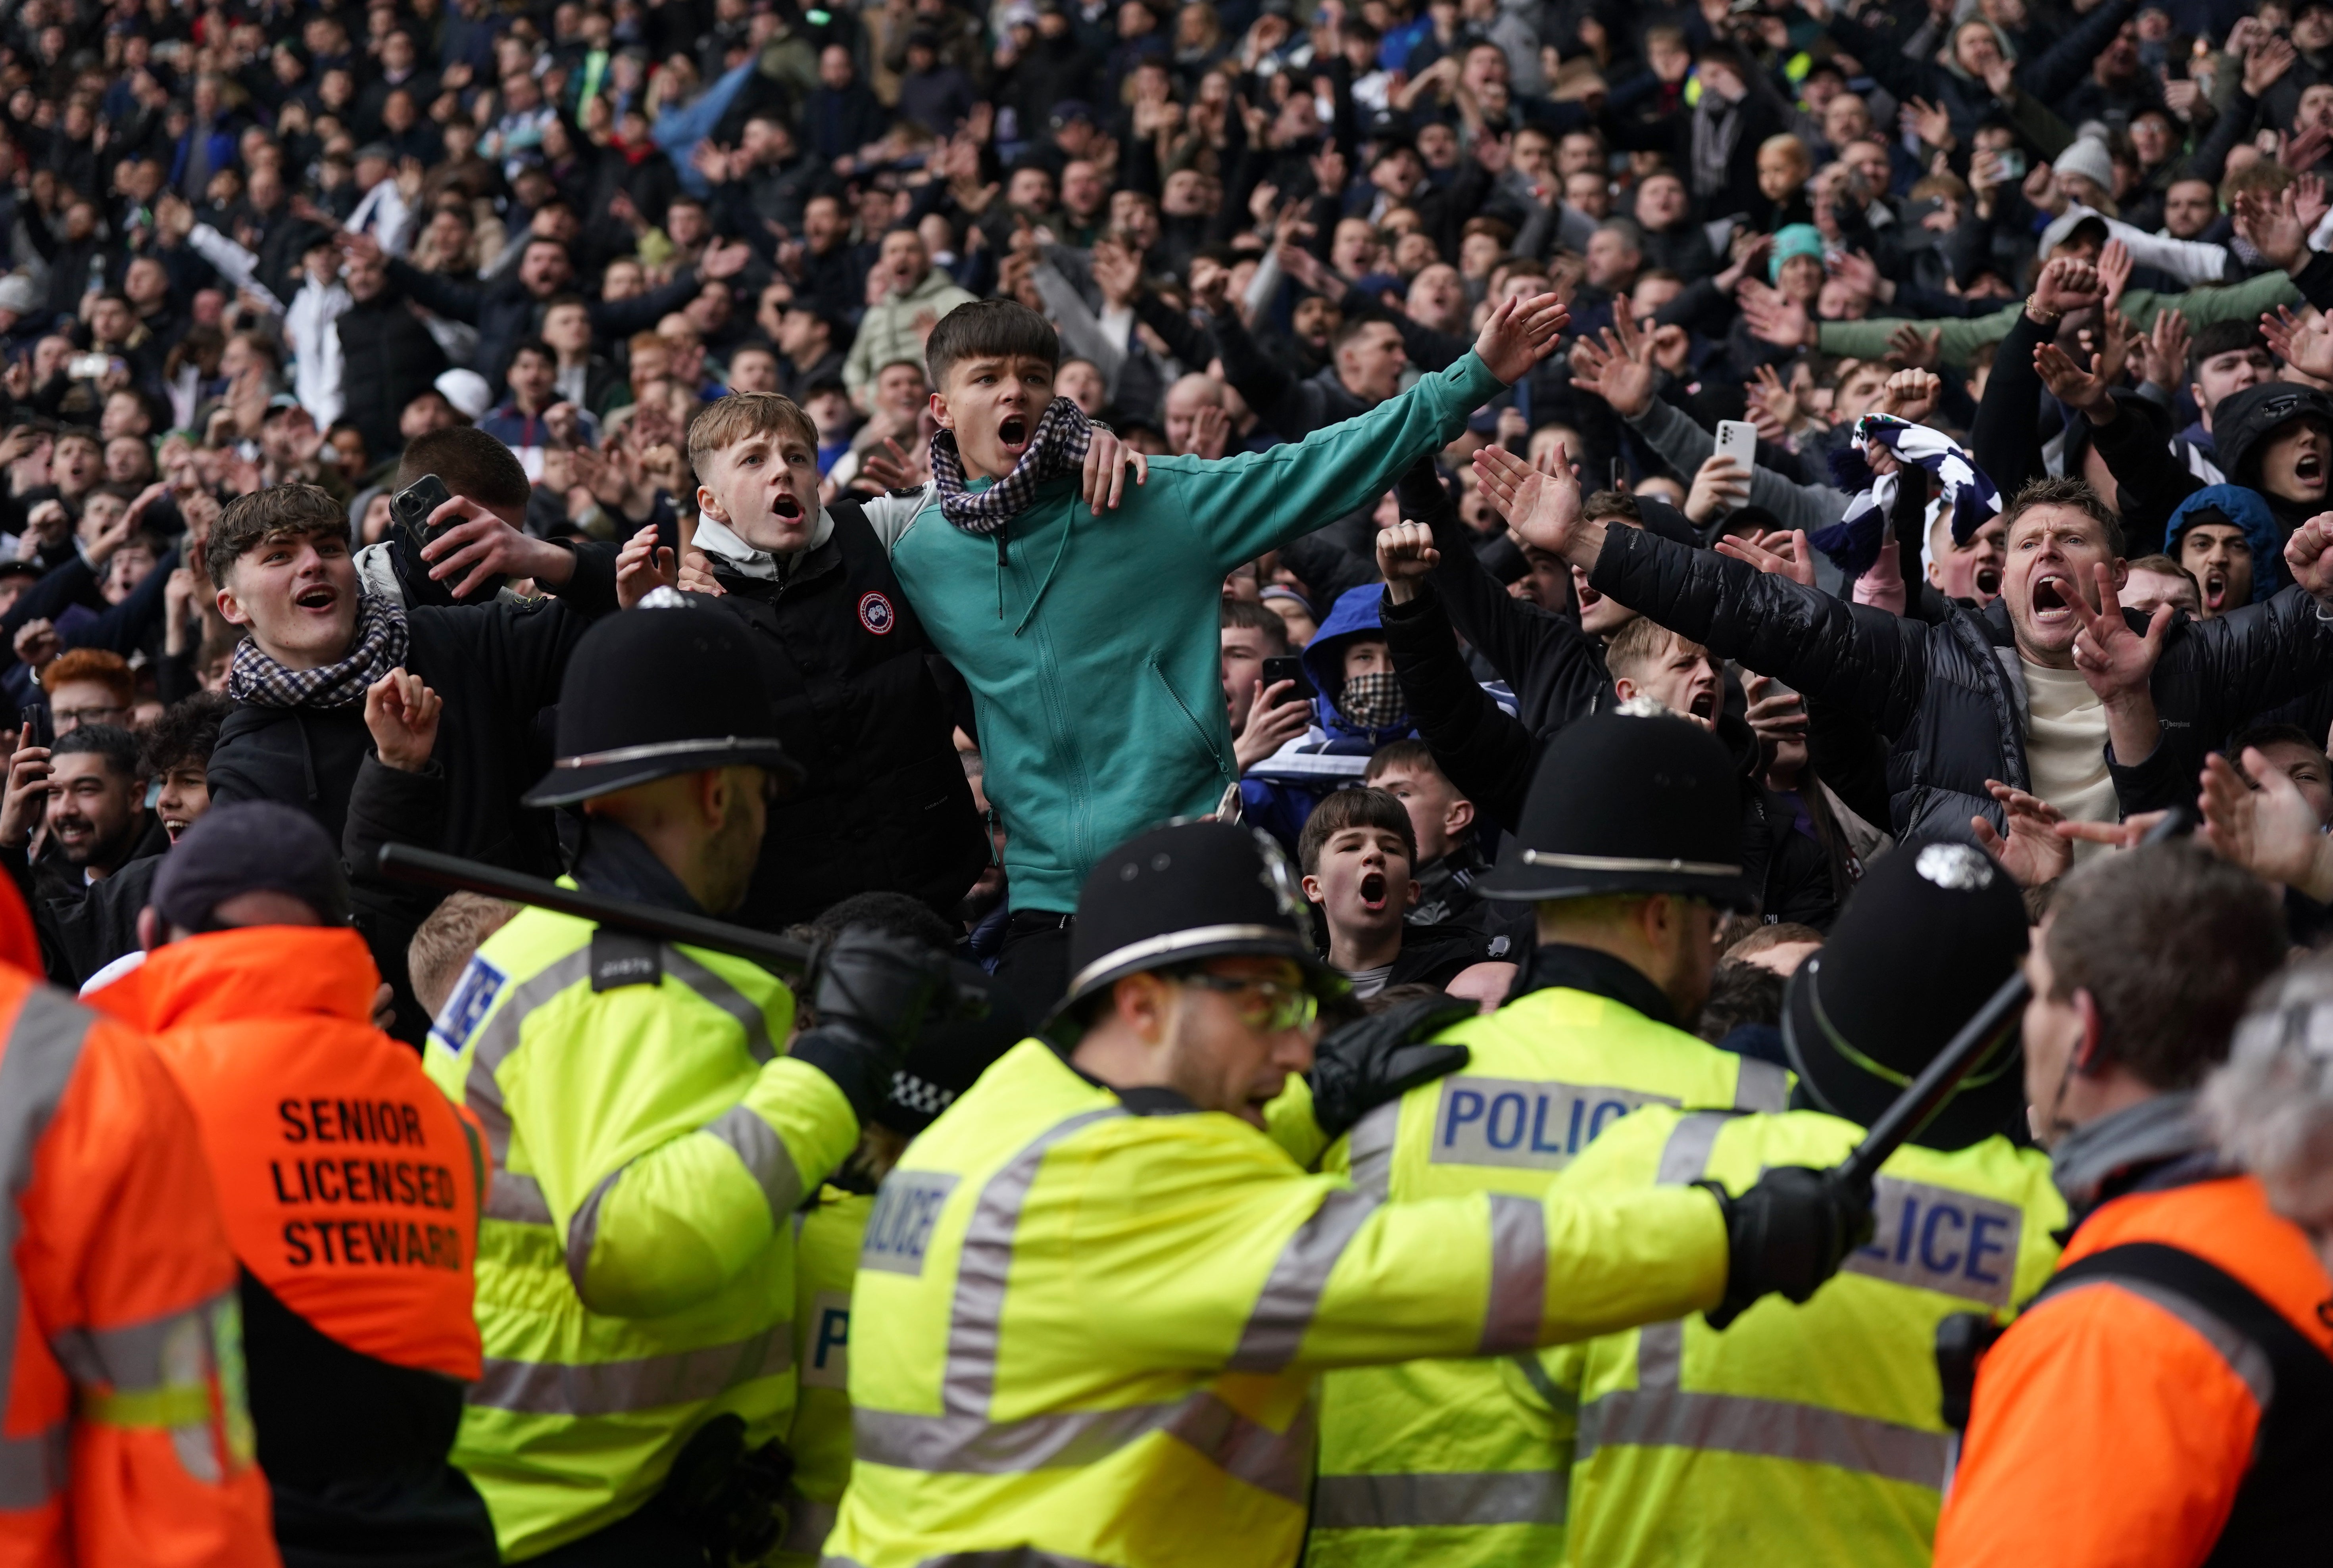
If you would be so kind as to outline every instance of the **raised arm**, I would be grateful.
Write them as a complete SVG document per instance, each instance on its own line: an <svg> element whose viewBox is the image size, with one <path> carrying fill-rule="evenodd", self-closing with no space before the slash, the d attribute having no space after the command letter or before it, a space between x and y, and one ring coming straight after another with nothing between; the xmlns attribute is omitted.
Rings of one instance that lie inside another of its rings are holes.
<svg viewBox="0 0 2333 1568"><path fill-rule="evenodd" d="M1810 697L1839 702L1892 737L1908 722L1924 690L1925 626L1843 601L1727 556L1679 545L1641 530L1581 519L1577 480L1539 474L1500 448L1484 448L1474 457L1478 478L1525 541L1588 572L1594 589L1758 673L1774 676Z"/></svg>
<svg viewBox="0 0 2333 1568"><path fill-rule="evenodd" d="M1503 302L1483 328L1475 348L1454 365L1358 417L1311 433L1303 441L1206 464L1165 458L1153 465L1153 474L1167 474L1185 504L1184 515L1223 570L1370 504L1411 464L1457 437L1470 414L1551 351L1570 316L1555 294Z"/></svg>
<svg viewBox="0 0 2333 1568"><path fill-rule="evenodd" d="M1397 603L1387 595L1378 611L1408 712L1445 774L1480 810L1502 823L1516 822L1543 742L1519 719L1504 711L1475 680L1462 653L1442 596L1431 577L1416 584L1412 597Z"/></svg>
<svg viewBox="0 0 2333 1568"><path fill-rule="evenodd" d="M1467 530L1429 459L1422 459L1403 476L1398 486L1401 515L1430 529L1435 556L1430 574L1454 629L1520 692L1525 670L1542 660L1580 663L1579 682L1589 689L1608 683L1599 656L1575 620L1530 607L1512 596L1482 563ZM1399 602L1399 592L1388 573L1388 598Z"/></svg>
<svg viewBox="0 0 2333 1568"><path fill-rule="evenodd" d="M2018 72L2019 88L2046 104L2062 98L2088 73L2123 24L2136 10L2137 0L2108 0L2088 15L2045 53Z"/></svg>

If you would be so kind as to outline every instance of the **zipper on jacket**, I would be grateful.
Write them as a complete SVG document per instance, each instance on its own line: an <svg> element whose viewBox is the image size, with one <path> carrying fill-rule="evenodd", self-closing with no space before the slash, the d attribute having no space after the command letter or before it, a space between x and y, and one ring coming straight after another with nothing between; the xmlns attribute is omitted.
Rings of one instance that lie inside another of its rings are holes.
<svg viewBox="0 0 2333 1568"><path fill-rule="evenodd" d="M1146 664L1176 708L1190 725L1195 736L1220 772L1226 771L1224 757L1205 726L1196 718L1166 676L1155 653L1146 655Z"/></svg>

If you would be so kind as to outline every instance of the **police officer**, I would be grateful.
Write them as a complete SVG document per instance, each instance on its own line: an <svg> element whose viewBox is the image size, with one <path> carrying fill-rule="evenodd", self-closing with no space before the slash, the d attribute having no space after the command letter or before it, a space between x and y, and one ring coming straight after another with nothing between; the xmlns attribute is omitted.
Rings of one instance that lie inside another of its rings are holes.
<svg viewBox="0 0 2333 1568"><path fill-rule="evenodd" d="M631 938L542 909L525 909L482 945L433 1026L426 1064L442 1089L477 1113L493 1155L476 1286L485 1371L469 1393L455 1457L487 1500L505 1561L695 1566L768 1548L784 1464L767 1448L783 1434L793 1404L792 1212L855 1144L946 965L881 937L848 933L828 955L815 995L819 1023L781 1054L793 1015L790 992L759 966L716 953ZM704 609L654 609L612 617L586 634L564 675L553 767L526 803L583 807L586 824L574 877L584 888L677 910L720 915L735 907L754 870L768 803L795 779L737 622Z"/></svg>
<svg viewBox="0 0 2333 1568"><path fill-rule="evenodd" d="M1047 1041L1018 1044L910 1146L879 1193L857 1276L850 1380L857 1457L827 1556L871 1568L1003 1557L1091 1564L1293 1563L1301 1546L1314 1446L1311 1389L1323 1369L1439 1356L1505 1353L1784 1291L1804 1299L1857 1242L1867 1219L1855 1198L1810 1171L1779 1172L1737 1200L1700 1188L1666 1187L1589 1204L1483 1193L1391 1204L1298 1168L1265 1133L1263 1107L1312 1062L1319 1005L1346 988L1318 959L1293 871L1267 834L1205 822L1146 832L1099 858L1078 902L1069 996Z"/></svg>
<svg viewBox="0 0 2333 1568"><path fill-rule="evenodd" d="M865 1230L880 1181L895 1166L903 1149L993 1063L1027 1034L1029 1022L1009 992L991 987L986 1012L979 1016L927 1019L862 1133L859 1145L800 1217L796 1230L796 1358L801 1390L785 1445L793 1467L785 1499L786 1529L777 1554L764 1560L764 1568L815 1568L851 1471L851 1423L847 1380L852 1289ZM903 938L946 945L950 934L946 923L909 894L870 892L844 900L812 923L811 929L833 936L853 924L869 923ZM971 983L982 980L978 969L958 959L953 967Z"/></svg>
<svg viewBox="0 0 2333 1568"><path fill-rule="evenodd" d="M1939 1323L1969 1312L2002 1323L2050 1278L2066 1212L2043 1153L2011 1141L2024 1109L2012 1024L1934 1121L1884 1164L1876 1184L1877 1230L1829 1287L1802 1307L1762 1303L1722 1333L1687 1319L1547 1352L1543 1374L1579 1411L1570 1493L1571 1560L1628 1568L1744 1568L1822 1561L1926 1568L1949 1466L1936 1362ZM1877 862L1851 897L1829 942L1793 974L1786 997L1782 1037L1798 1078L1792 1111L1774 1116L1651 1108L1618 1124L1556 1182L1558 1195L1581 1201L1707 1178L1738 1190L1775 1165L1833 1165L2016 969L2027 944L2024 902L2004 871L1968 845L1906 846Z"/></svg>
<svg viewBox="0 0 2333 1568"><path fill-rule="evenodd" d="M1781 1111L1789 1088L1781 1068L1718 1050L1688 1034L1708 992L1717 910L1749 906L1754 895L1743 871L1736 774L1723 746L1701 728L1676 717L1603 714L1568 726L1551 744L1533 781L1514 845L1481 889L1489 898L1535 906L1540 942L1505 1006L1437 1034L1471 1053L1465 1073L1416 1088L1368 1112L1322 1164L1349 1170L1360 1192L1401 1202L1482 1191L1538 1198L1593 1139L1641 1106ZM1329 1565L1543 1562L1561 1560L1570 1415L1508 1364L1470 1358L1334 1372L1323 1383L1320 1476L1314 1493L1309 1560Z"/></svg>

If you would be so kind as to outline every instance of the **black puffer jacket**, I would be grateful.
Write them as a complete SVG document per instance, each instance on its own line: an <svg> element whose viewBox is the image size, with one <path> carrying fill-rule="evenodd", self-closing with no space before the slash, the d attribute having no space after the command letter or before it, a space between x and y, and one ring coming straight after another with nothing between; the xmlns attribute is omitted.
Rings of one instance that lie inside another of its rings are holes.
<svg viewBox="0 0 2333 1568"><path fill-rule="evenodd" d="M1934 626L1846 601L1714 553L1687 550L1633 528L1611 528L1589 581L1594 588L1756 672L1776 677L1810 698L1835 702L1872 724L1889 743L1890 825L1898 841L1973 840L1970 819L1980 814L2003 828L2004 817L1984 789L1988 778L2028 789L2023 679L2004 600L1973 614L1956 605ZM2333 678L2333 630L2306 592L2295 588L2211 622L2175 620L2151 681L2164 737L2152 755L2130 767L2107 758L2125 815L2193 800L2203 756L2244 719Z"/></svg>
<svg viewBox="0 0 2333 1568"><path fill-rule="evenodd" d="M1509 597L1475 559L1460 522L1430 474L1415 469L1402 481L1403 513L1433 525L1442 560L1407 605L1382 599L1378 610L1409 710L1442 770L1491 825L1510 826L1519 820L1531 778L1548 743L1567 725L1616 701L1600 642L1582 632L1575 620ZM1741 764L1745 872L1768 919L1828 927L1838 903L1825 852L1816 842L1796 832L1791 811L1762 784L1763 758L1745 719L1741 687L1729 678L1717 733ZM1510 716L1474 679L1457 647L1453 622L1516 693L1522 717ZM1675 528L1679 523L1661 516L1651 525Z"/></svg>
<svg viewBox="0 0 2333 1568"><path fill-rule="evenodd" d="M811 919L843 898L875 890L909 893L950 914L980 874L991 852L952 736L951 706L936 679L939 660L890 568L886 552L856 502L830 506L835 530L781 583L714 565L725 595L704 601L736 615L747 625L776 709L782 744L809 775L792 797L772 810L759 864L744 906L729 918L768 930Z"/></svg>

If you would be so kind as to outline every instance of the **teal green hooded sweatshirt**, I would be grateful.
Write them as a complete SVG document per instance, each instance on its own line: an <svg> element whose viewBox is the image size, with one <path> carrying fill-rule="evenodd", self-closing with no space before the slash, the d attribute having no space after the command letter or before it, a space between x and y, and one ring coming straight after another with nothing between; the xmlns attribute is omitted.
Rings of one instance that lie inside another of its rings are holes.
<svg viewBox="0 0 2333 1568"><path fill-rule="evenodd" d="M1108 849L1163 819L1212 813L1238 775L1220 678L1219 592L1233 568L1374 502L1412 463L1459 436L1469 414L1502 390L1502 384L1473 352L1366 414L1271 449L1209 462L1182 456L1150 458L1146 486L1129 486L1119 507L1096 517L1080 499L1075 475L1049 481L996 537L967 534L944 519L933 489L895 541L892 563L919 620L973 689L988 797L1008 835L1004 855L1013 908L1072 912L1089 868Z"/></svg>

